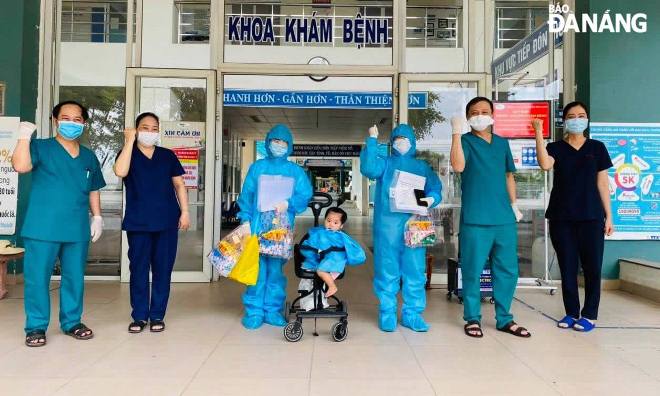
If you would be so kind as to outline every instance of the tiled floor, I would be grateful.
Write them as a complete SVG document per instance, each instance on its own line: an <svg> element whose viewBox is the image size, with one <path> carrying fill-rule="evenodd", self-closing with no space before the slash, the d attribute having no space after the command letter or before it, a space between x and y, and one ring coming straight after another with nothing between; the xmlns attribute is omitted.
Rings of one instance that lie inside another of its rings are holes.
<svg viewBox="0 0 660 396"><path fill-rule="evenodd" d="M129 321L129 287L117 283L89 282L86 289L85 322L97 332L93 341L77 341L62 334L57 328L58 284L52 284L53 322L48 334L48 345L43 348L28 348L23 345L23 301L21 286L10 289L10 298L0 302L0 395L124 395L133 393L155 395L460 395L606 395L611 394L660 395L660 305L620 292L605 292L602 297L600 328L590 334L559 330L548 316L558 318L562 313L561 297L538 291L519 292L513 310L517 321L533 331L532 339L523 340L495 331L492 305L483 304L485 336L482 340L470 339L463 334L460 304L445 300L445 290L429 291L426 317L433 327L429 333L418 334L402 328L393 333L379 332L376 323L376 301L371 291L372 264L370 254L367 265L349 270L348 276L340 284L340 295L350 303L349 338L341 343L332 342L329 335L330 321L319 321L319 337L312 336L313 322L306 323L304 338L298 344L284 341L281 329L266 326L256 331L245 331L240 324L242 287L226 280L210 284L174 284L164 333L130 335L125 331ZM289 295L294 296L296 283L289 273ZM362 230L354 230L363 240Z"/></svg>

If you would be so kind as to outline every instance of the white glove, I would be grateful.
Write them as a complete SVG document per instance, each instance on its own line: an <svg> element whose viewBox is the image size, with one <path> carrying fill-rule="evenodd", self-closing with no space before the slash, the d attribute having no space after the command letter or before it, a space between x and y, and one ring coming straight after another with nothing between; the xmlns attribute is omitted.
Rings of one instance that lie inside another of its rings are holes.
<svg viewBox="0 0 660 396"><path fill-rule="evenodd" d="M18 137L19 140L30 140L33 133L36 129L36 125L30 122L24 121L20 122L19 126Z"/></svg>
<svg viewBox="0 0 660 396"><path fill-rule="evenodd" d="M374 138L378 138L379 132L377 127L375 123L373 126L369 128L369 136Z"/></svg>
<svg viewBox="0 0 660 396"><path fill-rule="evenodd" d="M426 206L430 209L435 201L433 197L424 197L419 200L425 202L429 205Z"/></svg>
<svg viewBox="0 0 660 396"><path fill-rule="evenodd" d="M275 205L275 208L276 212L281 213L286 212L288 208L288 201L283 201Z"/></svg>
<svg viewBox="0 0 660 396"><path fill-rule="evenodd" d="M457 134L461 134L463 133L464 125L464 121L462 116L455 116L451 118L452 134L453 135Z"/></svg>
<svg viewBox="0 0 660 396"><path fill-rule="evenodd" d="M522 220L523 216L523 214L519 209L516 203L513 203L511 206L513 210L516 220L516 222L520 222Z"/></svg>
<svg viewBox="0 0 660 396"><path fill-rule="evenodd" d="M92 219L90 227L91 235L91 240L92 242L96 242L101 236L103 231L103 220L101 216L93 216Z"/></svg>

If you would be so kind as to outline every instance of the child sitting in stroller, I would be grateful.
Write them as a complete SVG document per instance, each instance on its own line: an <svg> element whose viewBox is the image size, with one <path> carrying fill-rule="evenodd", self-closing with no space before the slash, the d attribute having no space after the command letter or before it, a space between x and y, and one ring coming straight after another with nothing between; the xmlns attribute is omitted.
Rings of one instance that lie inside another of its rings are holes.
<svg viewBox="0 0 660 396"><path fill-rule="evenodd" d="M302 268L311 271L316 271L317 275L324 281L327 286L326 298L334 295L338 290L334 279L343 273L346 265L360 265L366 260L365 252L359 244L342 230L347 218L347 212L337 207L330 207L326 213L324 226L318 226L310 229L308 233L309 237L301 244L300 250L305 259ZM320 256L319 252L326 252Z"/></svg>

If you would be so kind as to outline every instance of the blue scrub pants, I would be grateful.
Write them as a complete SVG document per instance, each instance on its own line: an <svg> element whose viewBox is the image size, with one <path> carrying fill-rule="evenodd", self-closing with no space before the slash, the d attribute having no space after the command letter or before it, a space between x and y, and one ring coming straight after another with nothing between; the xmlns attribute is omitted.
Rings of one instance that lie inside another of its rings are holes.
<svg viewBox="0 0 660 396"><path fill-rule="evenodd" d="M496 324L497 328L502 328L514 319L510 310L518 279L517 232L516 223L501 225L473 225L461 224L459 237L460 261L462 276L464 315L464 321L481 321L481 305L480 276L486 263L490 261L492 278L493 296L495 303Z"/></svg>
<svg viewBox="0 0 660 396"><path fill-rule="evenodd" d="M50 319L50 279L53 272L55 263L58 258L61 264L60 302L60 311L59 315L60 327L65 332L81 322L81 317L83 309L84 273L87 262L89 242L55 242L24 238L25 253L24 262L24 299L26 319L25 329L26 333L37 330L47 331Z"/></svg>
<svg viewBox="0 0 660 396"><path fill-rule="evenodd" d="M156 232L137 232L131 231L127 232L129 249L128 254L130 262L130 298L132 310L132 317L135 321L158 320L164 320L170 292L171 276L176 257L178 236L178 229L173 229ZM152 276L151 297L149 287L149 274L151 270Z"/></svg>
<svg viewBox="0 0 660 396"><path fill-rule="evenodd" d="M550 221L549 226L550 234L553 246L556 252L562 279L562 295L566 314L574 318L580 318L580 305L578 287L578 270L581 265L584 274L585 292L585 299L584 306L581 312L581 316L591 320L597 320L600 297L602 264L604 245L604 221Z"/></svg>
<svg viewBox="0 0 660 396"><path fill-rule="evenodd" d="M283 267L287 260L260 255L259 272L256 285L247 287L242 297L243 302L247 316L255 316L263 318L266 313L282 313L286 296L286 290L287 280L283 273Z"/></svg>
<svg viewBox="0 0 660 396"><path fill-rule="evenodd" d="M396 313L398 304L397 295L402 285L402 296L403 300L402 315L422 314L426 306L426 293L425 289L426 279L426 265L425 260L426 248L411 248L404 246L403 234L395 231L379 234L379 238L374 240L374 291L380 302L380 313Z"/></svg>

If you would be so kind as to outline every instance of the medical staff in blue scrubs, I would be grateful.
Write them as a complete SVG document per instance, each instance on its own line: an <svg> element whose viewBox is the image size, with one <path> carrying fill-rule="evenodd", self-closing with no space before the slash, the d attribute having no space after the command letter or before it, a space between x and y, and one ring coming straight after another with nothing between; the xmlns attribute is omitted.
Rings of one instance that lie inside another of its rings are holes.
<svg viewBox="0 0 660 396"><path fill-rule="evenodd" d="M30 140L35 128L33 124L22 122L17 144L12 159L12 165L18 173L32 173L32 184L22 234L26 250L24 261L24 285L26 322L25 327L27 347L39 347L46 344L46 332L50 319L50 303L49 286L55 263L58 258L61 265L60 301L59 326L64 333L80 340L93 338L93 332L81 322L84 288L84 276L90 238L94 243L100 238L103 228L99 191L105 184L98 159L92 150L80 145L79 140L89 116L87 110L79 103L66 100L53 108L52 117L57 133L54 138ZM93 216L90 223L89 213L90 208Z"/></svg>
<svg viewBox="0 0 660 396"><path fill-rule="evenodd" d="M425 177L424 200L431 209L440 203L442 186L439 178L427 163L416 158L416 141L413 129L405 124L401 124L392 131L390 139L393 149L391 155L385 157L378 155L378 131L376 125L370 128L368 137L360 156L361 173L367 178L377 180L374 204L375 211L373 228L374 252L374 291L380 302L379 313L379 328L390 333L396 329L397 321L397 295L402 284L402 294L403 300L401 324L415 331L428 331L429 327L422 316L426 306L425 276L426 264L425 260L426 248L407 248L404 243L405 224L413 216L409 213L394 212L390 204L390 189L394 187L393 180L396 171L402 171Z"/></svg>
<svg viewBox="0 0 660 396"><path fill-rule="evenodd" d="M305 211L313 193L311 184L303 168L292 162L288 161L287 157L293 152L293 138L289 128L279 123L269 131L266 137L267 158L259 160L250 166L238 199L238 205L240 209L238 216L242 222L250 222L253 233L259 235L261 224L258 203L260 194L268 194L268 191L259 191L259 180L261 175L276 175L293 178L293 190L290 198L277 204L276 210L287 213L289 218L289 224L294 224L295 215ZM288 260L261 255L260 260L259 272L256 286L248 286L243 296L243 301L245 308L245 314L242 320L243 326L248 329L257 329L265 323L275 326L285 326L286 322L282 313L286 296L286 278L283 274L282 267Z"/></svg>
<svg viewBox="0 0 660 396"><path fill-rule="evenodd" d="M114 167L115 174L123 179L126 196L126 205L122 228L127 233L130 276L130 286L132 314L133 321L128 328L129 333L138 333L143 331L148 321L152 332L159 332L165 329L164 319L170 292L171 275L176 257L178 237L178 229L185 230L189 227L188 195L182 176L185 172L174 152L166 148L156 146L160 138L159 118L153 113L142 113L136 119L136 128L126 128L124 139L124 146L118 155ZM151 294L149 288L149 276L150 270L152 275Z"/></svg>
<svg viewBox="0 0 660 396"><path fill-rule="evenodd" d="M483 337L481 326L481 305L480 276L486 264L490 262L497 329L521 337L530 337L531 333L514 322L510 309L518 279L517 236L516 222L523 217L516 205L516 187L514 177L515 167L508 141L493 133L493 104L488 98L478 97L471 100L466 107L466 115L472 131L462 135L463 129L462 117L452 118L452 145L450 154L453 170L461 175L462 204L459 239L459 251L462 274L462 293L464 308L465 334L471 337Z"/></svg>
<svg viewBox="0 0 660 396"><path fill-rule="evenodd" d="M542 169L547 170L554 169L553 186L546 215L549 221L550 236L556 253L561 273L562 293L566 315L557 323L558 327L588 332L594 329L598 313L600 298L602 264L605 235L611 235L614 230L612 220L611 203L608 170L613 165L606 147L603 143L586 137L585 132L589 125L588 112L585 104L578 102L571 102L564 108L563 115L566 134L562 140L545 145L541 120L535 120L533 124L536 134L536 142L538 162ZM578 287L578 270L581 265L583 270L585 290L585 301L581 312Z"/></svg>

